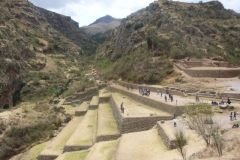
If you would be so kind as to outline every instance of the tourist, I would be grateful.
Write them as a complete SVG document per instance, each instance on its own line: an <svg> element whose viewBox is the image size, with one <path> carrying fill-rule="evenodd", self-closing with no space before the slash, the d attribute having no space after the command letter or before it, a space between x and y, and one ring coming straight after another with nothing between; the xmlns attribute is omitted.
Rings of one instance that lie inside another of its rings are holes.
<svg viewBox="0 0 240 160"><path fill-rule="evenodd" d="M173 95L171 95L171 102L173 102Z"/></svg>
<svg viewBox="0 0 240 160"><path fill-rule="evenodd" d="M233 116L236 121L236 111L234 111Z"/></svg>
<svg viewBox="0 0 240 160"><path fill-rule="evenodd" d="M224 99L222 97L221 104L224 104Z"/></svg>
<svg viewBox="0 0 240 160"><path fill-rule="evenodd" d="M217 106L219 104L217 102L213 101L211 102L212 106Z"/></svg>
<svg viewBox="0 0 240 160"><path fill-rule="evenodd" d="M124 110L123 103L122 101L121 106L120 108L122 113L124 113Z"/></svg>
<svg viewBox="0 0 240 160"><path fill-rule="evenodd" d="M199 96L197 94L195 100L197 102L199 102Z"/></svg>
<svg viewBox="0 0 240 160"><path fill-rule="evenodd" d="M165 94L165 102L167 102L167 96Z"/></svg>
<svg viewBox="0 0 240 160"><path fill-rule="evenodd" d="M175 117L173 120L174 123L174 127L178 126L177 125L177 121Z"/></svg>
<svg viewBox="0 0 240 160"><path fill-rule="evenodd" d="M233 112L231 112L230 115L230 120L232 121L233 116Z"/></svg>
<svg viewBox="0 0 240 160"><path fill-rule="evenodd" d="M237 124L233 124L232 128L239 128L239 125Z"/></svg>
<svg viewBox="0 0 240 160"><path fill-rule="evenodd" d="M159 89L157 89L157 95L159 95Z"/></svg>
<svg viewBox="0 0 240 160"><path fill-rule="evenodd" d="M228 96L227 103L229 106L231 103L230 99L229 98Z"/></svg>
<svg viewBox="0 0 240 160"><path fill-rule="evenodd" d="M162 90L161 92L161 98L162 96Z"/></svg>

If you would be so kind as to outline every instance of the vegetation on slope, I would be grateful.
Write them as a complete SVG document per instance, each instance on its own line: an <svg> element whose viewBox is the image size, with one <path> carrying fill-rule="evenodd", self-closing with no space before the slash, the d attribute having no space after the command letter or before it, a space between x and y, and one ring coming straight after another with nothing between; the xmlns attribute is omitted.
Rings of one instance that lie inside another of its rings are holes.
<svg viewBox="0 0 240 160"><path fill-rule="evenodd" d="M238 43L240 39L239 25L240 21L240 15L231 10L226 10L220 2L216 1L204 3L187 3L162 0L151 3L148 7L130 15L122 21L121 25L111 33L106 42L98 47L96 58L98 66L104 66L103 69L106 68L105 72L106 78L122 78L129 81L140 83L155 83L160 82L165 77L173 73L171 59L179 59L187 57L201 58L205 57L210 58L217 58L219 60L225 60L239 66L240 50L240 46ZM116 77L108 77L113 74ZM107 63L108 65L103 65Z"/></svg>

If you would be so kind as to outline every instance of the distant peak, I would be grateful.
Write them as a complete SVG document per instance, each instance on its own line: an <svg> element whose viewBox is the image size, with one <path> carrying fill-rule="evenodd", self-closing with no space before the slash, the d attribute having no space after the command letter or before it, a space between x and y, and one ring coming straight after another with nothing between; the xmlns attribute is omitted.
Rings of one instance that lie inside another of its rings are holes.
<svg viewBox="0 0 240 160"><path fill-rule="evenodd" d="M94 22L89 25L89 26L99 23L104 22L105 23L109 23L113 21L120 21L120 19L117 19L109 15L107 15L98 19Z"/></svg>

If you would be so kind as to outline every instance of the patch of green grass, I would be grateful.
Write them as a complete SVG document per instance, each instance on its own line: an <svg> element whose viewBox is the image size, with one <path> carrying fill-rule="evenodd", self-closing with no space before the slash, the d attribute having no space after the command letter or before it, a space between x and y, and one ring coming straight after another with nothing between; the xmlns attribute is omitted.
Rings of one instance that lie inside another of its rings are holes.
<svg viewBox="0 0 240 160"><path fill-rule="evenodd" d="M64 160L70 160L77 159L82 160L86 158L89 152L90 151L79 151L75 152L65 153L64 158Z"/></svg>

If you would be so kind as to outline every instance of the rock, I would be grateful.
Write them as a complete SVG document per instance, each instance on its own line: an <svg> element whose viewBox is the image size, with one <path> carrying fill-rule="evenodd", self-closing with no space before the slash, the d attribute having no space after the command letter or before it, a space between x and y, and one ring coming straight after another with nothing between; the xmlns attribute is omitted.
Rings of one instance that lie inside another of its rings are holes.
<svg viewBox="0 0 240 160"><path fill-rule="evenodd" d="M227 129L223 129L222 131L221 129L221 134L223 134L228 131Z"/></svg>
<svg viewBox="0 0 240 160"><path fill-rule="evenodd" d="M229 111L230 110L234 109L234 106L227 106L229 107Z"/></svg>
<svg viewBox="0 0 240 160"><path fill-rule="evenodd" d="M223 111L221 110L216 111L219 113L223 113Z"/></svg>
<svg viewBox="0 0 240 160"><path fill-rule="evenodd" d="M163 120L161 120L161 123L165 123L165 121Z"/></svg>
<svg viewBox="0 0 240 160"><path fill-rule="evenodd" d="M186 118L186 115L184 114L182 114L182 118Z"/></svg>

